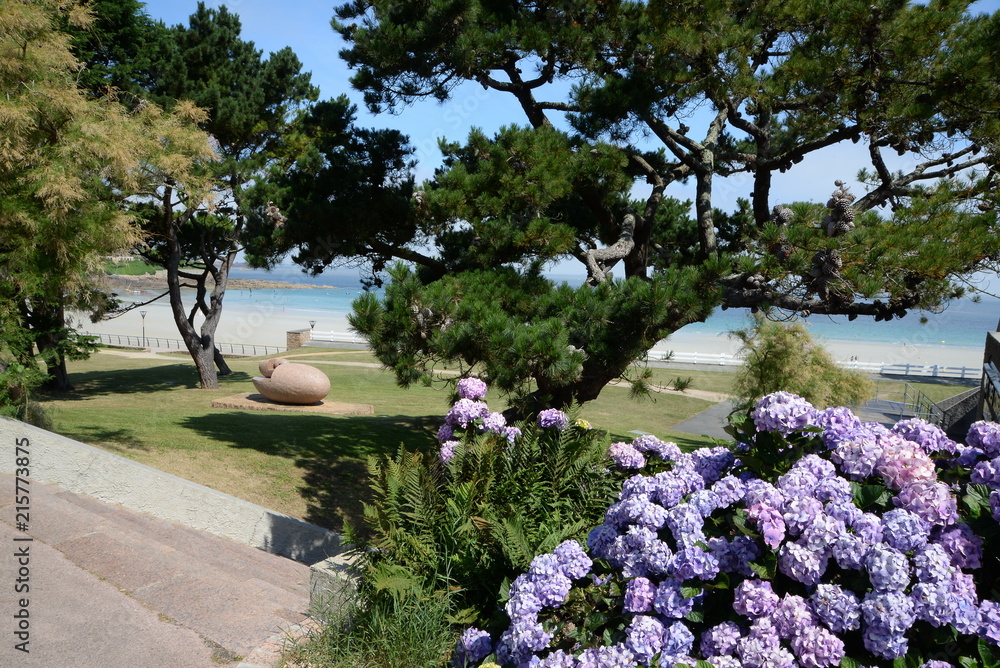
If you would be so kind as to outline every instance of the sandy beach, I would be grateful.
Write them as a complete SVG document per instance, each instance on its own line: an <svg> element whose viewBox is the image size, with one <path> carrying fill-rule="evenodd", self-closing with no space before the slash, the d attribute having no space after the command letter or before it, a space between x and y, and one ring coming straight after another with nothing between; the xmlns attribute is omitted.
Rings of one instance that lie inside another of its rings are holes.
<svg viewBox="0 0 1000 668"><path fill-rule="evenodd" d="M266 303L250 307L226 306L217 331L217 340L225 343L266 345L285 348L287 331L309 329L309 319L316 319L315 331L320 332L335 332L350 336L346 315L318 315L314 312L302 313ZM821 341L837 360L873 363L929 365L981 368L983 356L983 349L935 345L915 339L914 343L905 345L828 341ZM737 341L724 335L689 334L682 330L654 347L654 352L672 350L678 353L712 355L724 354L733 356L740 350ZM166 298L145 306L145 336L176 340L180 338L170 312ZM80 329L86 332L138 336L143 334L143 320L138 309L117 318L97 323L84 322Z"/></svg>

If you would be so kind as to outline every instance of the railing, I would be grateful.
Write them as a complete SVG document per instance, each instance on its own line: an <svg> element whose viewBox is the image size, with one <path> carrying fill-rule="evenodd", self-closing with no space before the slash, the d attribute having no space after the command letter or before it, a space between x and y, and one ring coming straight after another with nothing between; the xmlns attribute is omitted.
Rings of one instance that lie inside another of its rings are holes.
<svg viewBox="0 0 1000 668"><path fill-rule="evenodd" d="M915 417L923 419L931 423L940 425L943 421L944 411L941 407L922 392L905 382L902 389L894 389L899 386L894 384L890 390L885 389L881 381L877 383L875 397L862 406L855 407L855 411L862 420L879 422L891 424L901 420Z"/></svg>
<svg viewBox="0 0 1000 668"><path fill-rule="evenodd" d="M880 375L892 375L967 379L971 380L981 378L982 370L975 367L913 364L909 363L890 364L875 362L852 362L838 362L842 367ZM734 355L723 353L672 352L654 350L647 353L647 360L694 364L718 365L723 366L742 365L744 360Z"/></svg>
<svg viewBox="0 0 1000 668"><path fill-rule="evenodd" d="M346 343L367 343L366 339L355 334L343 332L327 331L312 331L310 334L310 341Z"/></svg>
<svg viewBox="0 0 1000 668"><path fill-rule="evenodd" d="M99 342L106 345L142 348L150 348L187 351L184 341L150 336L145 337L128 335L94 333L89 335L99 338ZM284 348L257 344L232 343L216 342L216 346L222 354L252 356L275 354L285 352Z"/></svg>

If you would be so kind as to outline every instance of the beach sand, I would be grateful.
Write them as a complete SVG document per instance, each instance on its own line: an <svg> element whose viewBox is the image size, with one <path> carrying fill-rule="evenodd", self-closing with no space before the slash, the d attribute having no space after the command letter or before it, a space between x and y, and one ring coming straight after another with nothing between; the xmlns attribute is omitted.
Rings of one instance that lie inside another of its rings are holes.
<svg viewBox="0 0 1000 668"><path fill-rule="evenodd" d="M309 329L309 319L316 318L315 330L351 335L346 315L318 315L314 312L300 313L266 303L249 308L228 306L224 309L215 338L224 343L265 345L285 348L287 331ZM837 360L892 364L932 365L981 368L983 361L983 349L933 345L923 343L903 345L829 341L820 341ZM686 334L683 329L653 348L654 352L672 350L678 353L721 354L735 355L739 350L739 342L724 335ZM178 340L180 336L173 321L168 302L164 299L144 306L146 336ZM79 330L94 333L142 336L143 320L138 309L114 319L93 324L85 320Z"/></svg>

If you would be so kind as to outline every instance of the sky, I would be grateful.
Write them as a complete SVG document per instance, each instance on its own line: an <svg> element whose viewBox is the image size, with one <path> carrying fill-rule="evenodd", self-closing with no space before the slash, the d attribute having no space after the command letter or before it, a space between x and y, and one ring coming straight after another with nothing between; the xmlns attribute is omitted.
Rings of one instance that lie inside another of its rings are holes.
<svg viewBox="0 0 1000 668"><path fill-rule="evenodd" d="M395 128L408 135L419 160L417 179L429 178L442 159L437 144L439 137L463 142L473 126L492 134L505 125L526 123L525 117L510 95L483 89L479 84L463 84L445 104L430 100L416 103L393 115L386 113L374 116L365 109L361 92L352 88L349 81L351 72L338 54L346 45L330 26L334 6L342 3L337 0L233 0L225 2L210 0L205 4L213 8L224 4L241 19L244 40L251 41L267 55L288 45L293 49L320 90L321 100L345 94L358 106L358 124L364 127ZM864 164L867 153L863 146L846 143L817 152L784 174L776 174L772 190L772 204L782 204L797 201L825 201L834 189L837 178L854 185L853 192L859 196L865 191L854 181L858 168ZM171 25L186 23L197 6L197 0L152 0L145 3L148 14ZM738 197L749 197L752 184L750 176L742 175L733 179L715 182L715 205L724 210L734 210ZM694 197L693 187L671 186L667 194L681 199ZM1000 8L1000 0L982 0L974 6L978 11L991 12ZM906 163L890 165L894 169L906 168Z"/></svg>

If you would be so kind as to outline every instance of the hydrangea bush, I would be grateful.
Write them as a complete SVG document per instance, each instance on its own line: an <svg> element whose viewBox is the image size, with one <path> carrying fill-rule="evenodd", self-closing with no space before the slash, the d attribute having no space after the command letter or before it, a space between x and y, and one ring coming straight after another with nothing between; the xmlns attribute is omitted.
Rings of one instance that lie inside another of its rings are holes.
<svg viewBox="0 0 1000 668"><path fill-rule="evenodd" d="M437 433L439 447L429 452L399 451L395 457L369 460L373 493L371 503L365 505L365 534L353 530L348 536L359 558L362 593L370 602L407 597L446 596L456 605L456 617L484 622L495 612L508 583L529 565L536 554L550 551L569 536L583 539L615 497L625 475L608 469L606 438L560 410L546 410L528 424L511 425L485 402L487 386L480 378L463 378L456 383L457 397ZM466 638L472 653L481 654L483 634Z"/></svg>
<svg viewBox="0 0 1000 668"><path fill-rule="evenodd" d="M484 660L518 668L607 668L675 665L760 668L857 666L995 666L993 652L1000 639L1000 594L997 590L997 522L1000 518L1000 425L975 423L964 445L954 442L935 426L918 419L903 420L891 428L861 421L844 407L817 410L800 397L781 392L766 396L729 430L737 439L730 447L705 448L689 453L649 435L609 447L612 466L632 473L585 544L570 540L539 556L511 584L505 610L509 623L497 634L470 628L460 639L453 663L473 667Z"/></svg>

